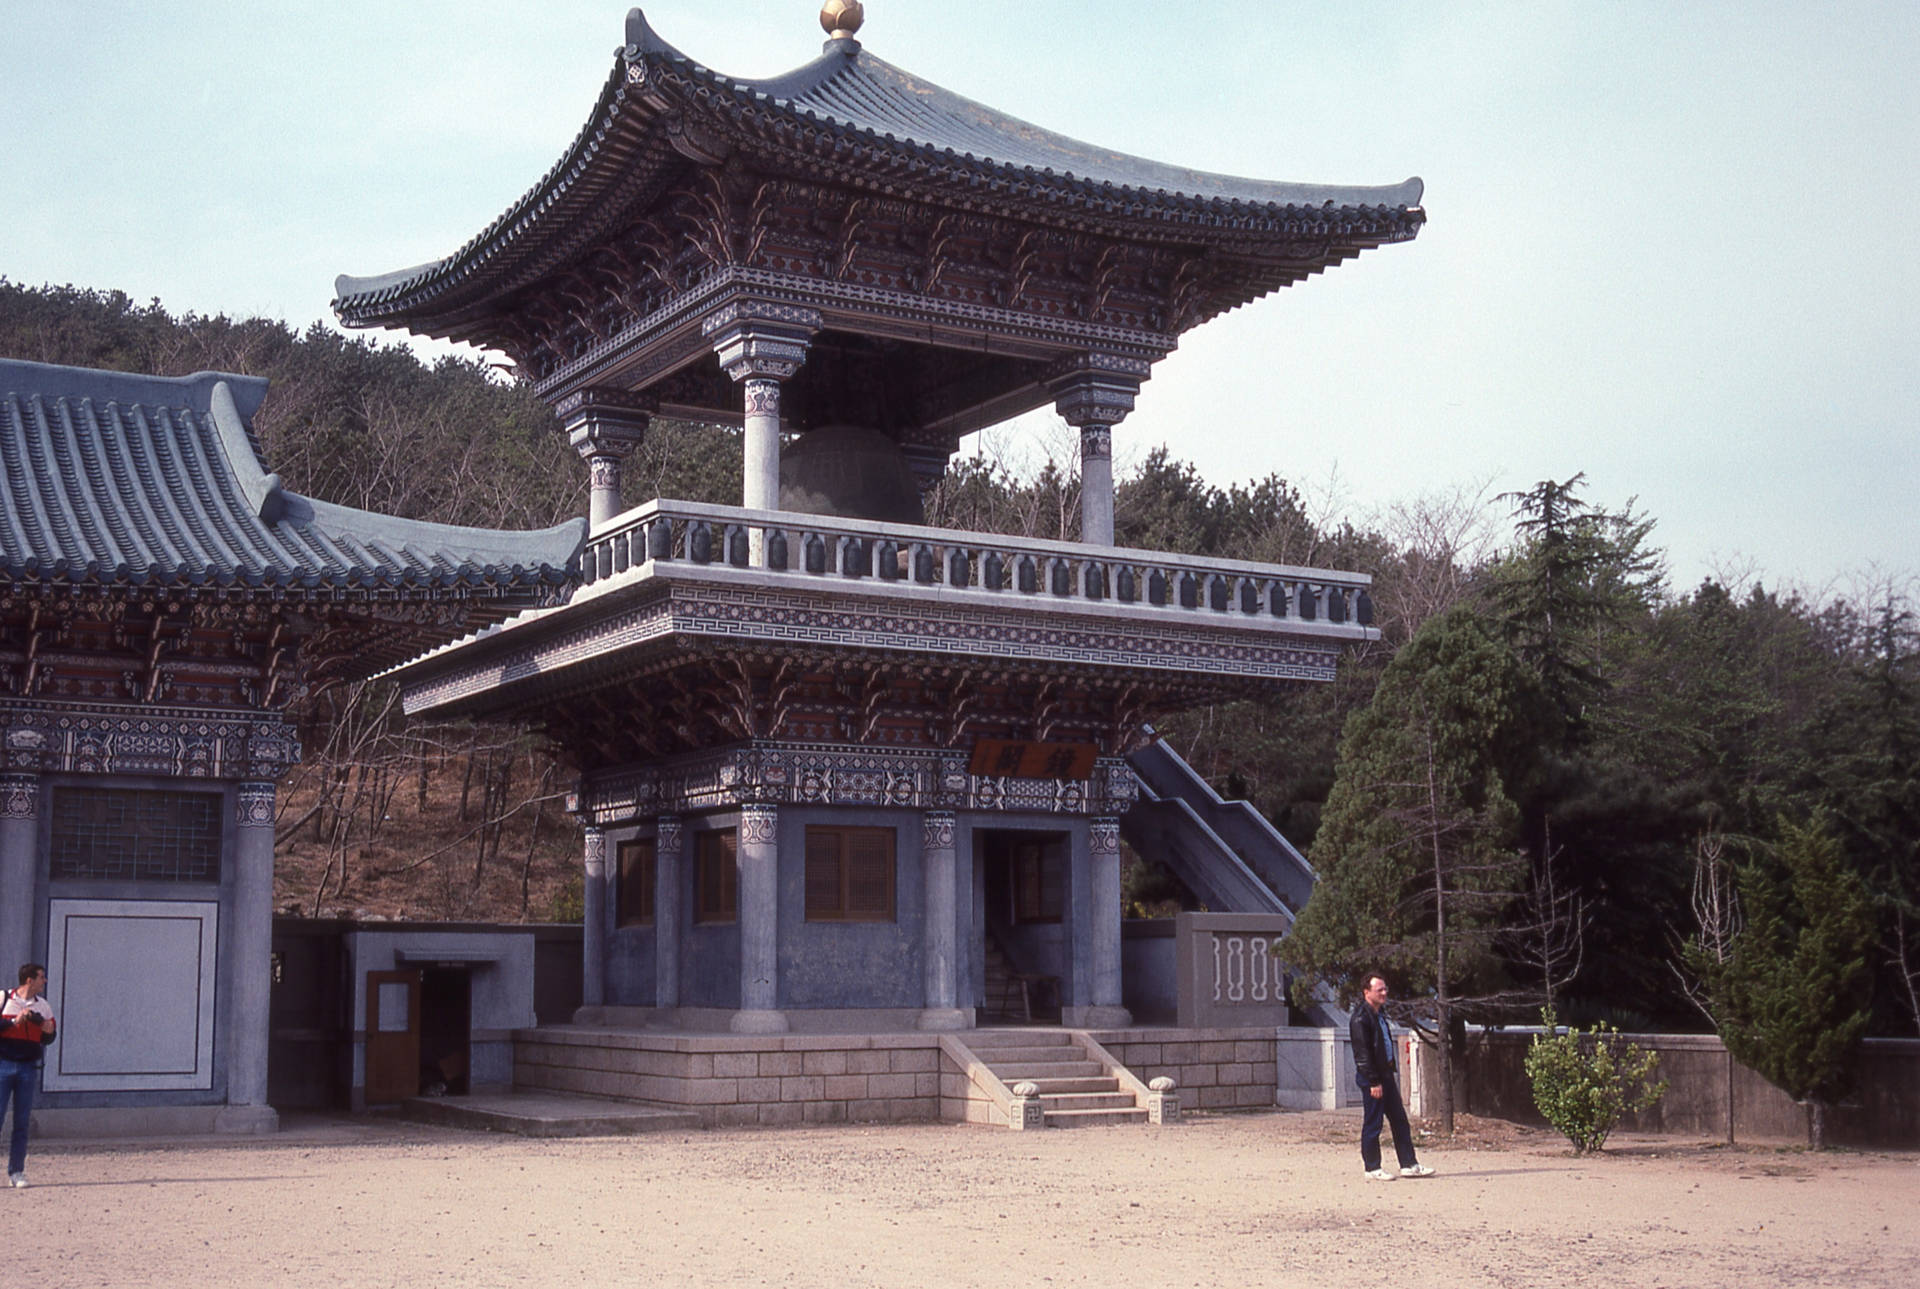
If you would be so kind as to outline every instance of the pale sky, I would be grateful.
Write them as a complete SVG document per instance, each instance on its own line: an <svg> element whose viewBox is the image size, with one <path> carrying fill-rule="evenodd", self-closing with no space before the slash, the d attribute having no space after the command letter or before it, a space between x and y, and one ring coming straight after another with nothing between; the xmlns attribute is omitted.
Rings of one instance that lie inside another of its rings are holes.
<svg viewBox="0 0 1920 1289"><path fill-rule="evenodd" d="M1385 247L1188 333L1115 435L1123 461L1161 442L1221 486L1277 472L1355 515L1460 482L1508 490L1585 471L1591 500L1614 509L1637 496L1683 590L1713 569L1755 566L1766 580L1820 587L1871 567L1910 574L1919 567L1920 251L1908 224L1920 206L1920 3L1706 3L1222 2L870 0L862 44L878 57L1058 132L1161 160L1262 179L1370 185L1423 177L1429 221L1413 244ZM450 255L545 174L585 121L622 40L627 6L600 0L142 4L9 0L0 5L0 149L12 182L0 221L0 273L18 283L117 288L174 310L328 321L335 274L376 274ZM822 39L815 0L660 0L644 6L655 29L692 57L733 75L774 75L814 58Z"/></svg>

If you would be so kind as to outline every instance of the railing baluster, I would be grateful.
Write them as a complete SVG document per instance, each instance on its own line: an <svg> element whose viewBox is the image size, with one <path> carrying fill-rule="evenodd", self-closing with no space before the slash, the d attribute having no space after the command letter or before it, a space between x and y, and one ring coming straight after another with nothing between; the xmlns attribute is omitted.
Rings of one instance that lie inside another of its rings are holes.
<svg viewBox="0 0 1920 1289"><path fill-rule="evenodd" d="M773 571L786 571L788 567L788 541L784 530L777 528L770 528L765 531L766 568Z"/></svg>

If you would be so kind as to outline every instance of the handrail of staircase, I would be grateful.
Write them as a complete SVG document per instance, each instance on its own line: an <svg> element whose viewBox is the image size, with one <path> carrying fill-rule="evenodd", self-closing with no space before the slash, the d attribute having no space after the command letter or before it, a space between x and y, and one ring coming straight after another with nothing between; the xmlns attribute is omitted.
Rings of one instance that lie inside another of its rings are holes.
<svg viewBox="0 0 1920 1289"><path fill-rule="evenodd" d="M1178 796L1161 797L1149 785L1142 783L1142 793L1147 800L1182 815L1198 835L1208 842L1224 872L1233 876L1237 892L1222 883L1213 891L1195 891L1202 897L1225 904L1228 912L1277 912L1291 919L1296 912L1255 873L1245 863L1188 802Z"/></svg>
<svg viewBox="0 0 1920 1289"><path fill-rule="evenodd" d="M1010 1122L1014 1114L1014 1099L1011 1089L957 1037L943 1032L939 1037L940 1048L967 1076L972 1084L984 1091Z"/></svg>
<svg viewBox="0 0 1920 1289"><path fill-rule="evenodd" d="M1248 829L1289 859L1298 873L1275 873L1281 884L1272 888L1290 908L1298 910L1318 878L1309 861L1267 817L1245 800L1225 798L1148 725L1145 729L1154 739L1128 757L1131 767L1156 800L1186 799L1186 788L1195 792L1209 813L1225 821L1231 818L1239 827ZM1171 799L1150 783L1156 772L1168 776L1181 790ZM1207 819L1208 827L1231 849L1234 844ZM1189 801L1189 808L1200 814L1200 808Z"/></svg>
<svg viewBox="0 0 1920 1289"><path fill-rule="evenodd" d="M1105 1074L1115 1079L1117 1086L1126 1090L1134 1096L1137 1105L1145 1108L1150 1090L1147 1084L1134 1074L1086 1031L1072 1031L1073 1036L1091 1060L1103 1066Z"/></svg>

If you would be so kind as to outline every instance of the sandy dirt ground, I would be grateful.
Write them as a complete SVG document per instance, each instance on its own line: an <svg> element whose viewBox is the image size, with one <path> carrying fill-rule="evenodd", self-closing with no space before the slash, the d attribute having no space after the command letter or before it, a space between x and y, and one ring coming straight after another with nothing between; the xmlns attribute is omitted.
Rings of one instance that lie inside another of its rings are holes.
<svg viewBox="0 0 1920 1289"><path fill-rule="evenodd" d="M37 1286L440 1285L1120 1286L1465 1285L1920 1286L1920 1155L1725 1147L1663 1138L1615 1138L1604 1157L1576 1159L1557 1138L1493 1123L1471 1123L1455 1143L1422 1147L1436 1178L1383 1184L1362 1179L1356 1151L1357 1113L1197 1117L1177 1129L1117 1128L1029 1133L940 1125L663 1133L629 1138L542 1141L380 1121L291 1120L280 1137L243 1143L42 1143L28 1162L32 1188L0 1193L15 1282Z"/></svg>

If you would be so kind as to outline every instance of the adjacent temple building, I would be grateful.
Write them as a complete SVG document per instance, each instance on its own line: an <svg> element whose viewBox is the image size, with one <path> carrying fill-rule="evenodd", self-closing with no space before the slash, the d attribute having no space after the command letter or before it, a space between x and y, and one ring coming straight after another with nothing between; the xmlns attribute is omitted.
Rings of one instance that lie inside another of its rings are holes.
<svg viewBox="0 0 1920 1289"><path fill-rule="evenodd" d="M67 1019L47 1103L264 1122L274 782L299 752L280 714L297 687L389 666L410 714L529 722L577 767L585 878L583 1002L571 1025L515 1032L490 1077L689 1107L710 1123L939 1116L1025 1125L1121 1111L1149 1098L1141 1071L1181 1068L1206 1104L1272 1104L1253 1076L1289 1013L1272 946L1312 887L1306 863L1255 811L1217 797L1150 729L1168 712L1330 679L1343 646L1373 637L1366 575L1115 547L1111 439L1186 330L1377 246L1413 239L1423 221L1420 181L1358 189L1236 179L1131 157L1049 133L922 81L862 48L858 2L829 0L825 52L793 73L759 82L722 76L672 48L633 10L607 83L573 144L523 198L446 260L376 278L340 278L334 307L344 323L461 340L501 352L552 406L591 473L591 519L538 534L453 529L361 513L292 494L260 466L249 423L262 383L212 374L172 380L0 362L0 629L0 961L53 957ZM1080 431L1078 542L927 527L922 502L967 434L1045 407ZM742 426L744 489L738 506L621 497L621 465L647 434L688 419ZM1121 839L1178 876L1209 912L1140 952L1122 931ZM402 971L370 974L350 1028L418 1027L418 998ZM1170 1019L1177 974L1182 1043L1203 1029L1224 1053L1187 1066L1131 1025L1129 1002ZM1056 1017L1064 1028L1009 1039L981 1022Z"/></svg>

